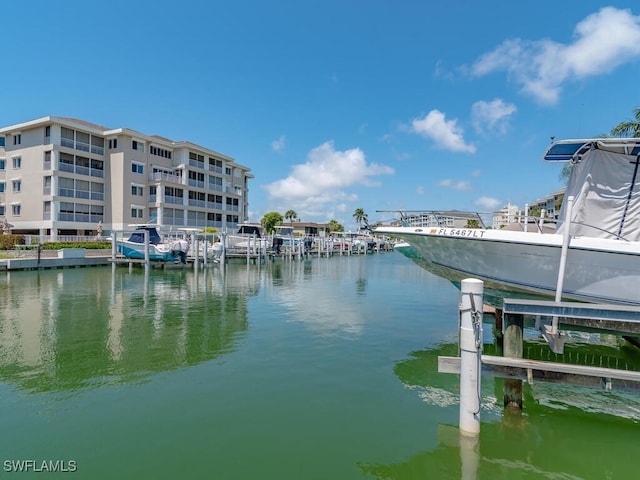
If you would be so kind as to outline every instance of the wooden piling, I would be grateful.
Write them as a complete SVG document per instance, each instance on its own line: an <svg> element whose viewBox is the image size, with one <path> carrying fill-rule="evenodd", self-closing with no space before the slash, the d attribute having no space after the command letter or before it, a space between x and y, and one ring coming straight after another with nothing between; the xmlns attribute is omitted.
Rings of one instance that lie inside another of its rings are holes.
<svg viewBox="0 0 640 480"><path fill-rule="evenodd" d="M503 347L503 357L522 358L523 354L523 328L524 318L522 314L505 313L504 318ZM509 408L522 409L522 380L516 379L505 379L504 384L504 404L505 408Z"/></svg>

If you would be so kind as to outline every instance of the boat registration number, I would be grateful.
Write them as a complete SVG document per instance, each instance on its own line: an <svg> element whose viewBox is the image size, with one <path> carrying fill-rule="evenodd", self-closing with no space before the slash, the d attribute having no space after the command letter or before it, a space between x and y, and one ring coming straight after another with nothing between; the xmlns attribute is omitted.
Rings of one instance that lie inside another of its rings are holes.
<svg viewBox="0 0 640 480"><path fill-rule="evenodd" d="M429 232L430 234L435 235L451 236L460 237L482 238L484 236L485 230L479 229L469 229L447 228L433 228Z"/></svg>

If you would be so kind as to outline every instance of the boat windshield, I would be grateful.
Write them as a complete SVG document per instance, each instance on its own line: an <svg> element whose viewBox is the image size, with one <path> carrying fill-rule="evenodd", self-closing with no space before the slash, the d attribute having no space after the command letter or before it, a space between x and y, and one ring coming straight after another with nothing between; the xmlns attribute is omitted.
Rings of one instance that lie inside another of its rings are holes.
<svg viewBox="0 0 640 480"><path fill-rule="evenodd" d="M137 229L133 232L129 238L129 242L140 243L144 243L144 232L145 230L149 232L149 243L154 245L161 244L161 238L158 233L156 229L151 227L147 227L145 228L141 228Z"/></svg>
<svg viewBox="0 0 640 480"><path fill-rule="evenodd" d="M261 227L253 225L240 225L237 232L238 234L247 235L256 235L256 237L261 237Z"/></svg>

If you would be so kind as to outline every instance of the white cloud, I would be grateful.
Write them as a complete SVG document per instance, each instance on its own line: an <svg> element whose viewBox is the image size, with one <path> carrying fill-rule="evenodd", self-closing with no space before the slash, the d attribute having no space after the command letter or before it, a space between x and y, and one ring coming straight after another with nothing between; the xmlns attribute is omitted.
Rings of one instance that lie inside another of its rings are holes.
<svg viewBox="0 0 640 480"><path fill-rule="evenodd" d="M444 179L440 181L439 180L438 185L444 187L459 191L468 191L473 189L469 181L459 181L455 182L450 179Z"/></svg>
<svg viewBox="0 0 640 480"><path fill-rule="evenodd" d="M324 212L330 208L338 209L346 208L345 203L355 202L358 198L356 194L345 191L346 188L356 185L362 185L372 187L380 184L371 178L381 175L393 174L394 170L388 166L371 163L367 163L364 153L358 148L342 151L335 150L333 142L329 141L315 148L309 152L306 163L294 165L288 177L264 186L272 201L276 202L281 209L294 208L301 218L318 217L324 218Z"/></svg>
<svg viewBox="0 0 640 480"><path fill-rule="evenodd" d="M271 146L274 151L279 152L283 150L285 148L286 144L286 136L282 135L276 140L272 141Z"/></svg>
<svg viewBox="0 0 640 480"><path fill-rule="evenodd" d="M486 210L493 211L497 209L501 203L500 200L490 197L483 196L479 198L474 202L476 206L480 207Z"/></svg>
<svg viewBox="0 0 640 480"><path fill-rule="evenodd" d="M425 190L423 186L418 186L416 189L416 194L419 195L423 195Z"/></svg>
<svg viewBox="0 0 640 480"><path fill-rule="evenodd" d="M509 103L505 103L502 99L495 99L490 102L482 101L475 102L472 106L471 111L471 120L475 130L479 133L495 132L502 135L506 134L508 130L510 117L517 109L515 105Z"/></svg>
<svg viewBox="0 0 640 480"><path fill-rule="evenodd" d="M574 42L567 45L549 40L529 41L515 38L507 40L494 50L481 56L472 67L472 75L481 76L496 71L504 70L521 88L522 92L532 96L542 103L553 104L557 102L561 91L566 82L608 73L617 67L640 56L640 17L632 15L631 11L609 7L605 7L578 23L574 31Z"/></svg>
<svg viewBox="0 0 640 480"><path fill-rule="evenodd" d="M458 152L475 153L476 149L475 145L464 143L462 128L457 125L457 120L446 120L443 113L434 109L429 112L425 117L414 119L411 124L411 131L434 141L439 148Z"/></svg>

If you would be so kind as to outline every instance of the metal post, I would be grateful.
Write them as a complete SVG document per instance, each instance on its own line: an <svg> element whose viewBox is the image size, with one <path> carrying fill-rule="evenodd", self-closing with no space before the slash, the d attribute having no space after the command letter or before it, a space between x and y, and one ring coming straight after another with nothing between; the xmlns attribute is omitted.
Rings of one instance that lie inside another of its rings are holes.
<svg viewBox="0 0 640 480"><path fill-rule="evenodd" d="M461 352L460 369L460 396L459 427L462 434L469 436L479 435L480 429L480 409L481 397L480 392L481 380L482 322L483 288L483 282L477 279L469 278L461 281L460 335L460 348Z"/></svg>
<svg viewBox="0 0 640 480"><path fill-rule="evenodd" d="M557 284L555 296L555 301L557 302L561 301L566 267L566 261L570 239L571 217L574 199L574 196L569 196L567 200L567 207L564 222L564 231L560 262L559 267ZM557 317L553 317L551 334L557 334L558 319Z"/></svg>

